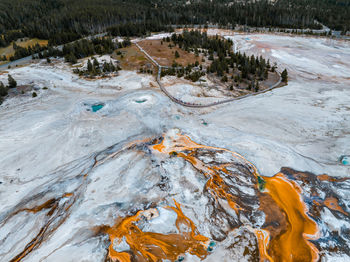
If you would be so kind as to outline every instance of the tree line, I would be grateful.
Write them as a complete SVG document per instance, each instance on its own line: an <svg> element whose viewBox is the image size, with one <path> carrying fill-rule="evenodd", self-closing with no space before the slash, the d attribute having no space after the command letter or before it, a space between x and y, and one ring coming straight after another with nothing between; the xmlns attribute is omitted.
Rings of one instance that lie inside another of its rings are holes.
<svg viewBox="0 0 350 262"><path fill-rule="evenodd" d="M66 62L73 64L77 63L77 60L83 58L95 55L99 55L110 54L116 49L126 47L131 45L130 39L126 39L121 42L114 42L111 37L96 37L98 38L87 39L83 39L63 46L62 49L51 47L35 56L32 58L39 59L51 57L64 57Z"/></svg>
<svg viewBox="0 0 350 262"><path fill-rule="evenodd" d="M114 35L123 35L127 36L142 35L152 31L161 31L171 25L187 25L213 23L222 26L233 26L237 24L259 27L306 28L320 28L318 21L328 26L332 29L345 31L350 30L350 2L346 0L280 0L272 2L268 0L252 1L245 0L241 1L221 0L212 1L208 0L193 1L177 0L155 0L149 1L137 0L27 0L1 0L0 5L0 47L8 46L12 41L22 37L27 37L43 39L48 39L50 45L58 45L76 40L84 36L108 30Z"/></svg>

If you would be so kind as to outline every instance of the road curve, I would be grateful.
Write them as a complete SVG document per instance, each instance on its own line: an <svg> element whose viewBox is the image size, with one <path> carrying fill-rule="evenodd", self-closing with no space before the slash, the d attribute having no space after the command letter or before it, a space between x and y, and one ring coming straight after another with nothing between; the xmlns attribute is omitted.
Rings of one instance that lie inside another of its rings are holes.
<svg viewBox="0 0 350 262"><path fill-rule="evenodd" d="M238 97L227 99L221 100L219 101L206 104L200 104L188 103L180 100L171 95L162 84L160 80L161 72L162 68L168 68L163 66L162 66L152 57L136 42L134 42L137 47L138 47L140 51L144 53L148 59L158 67L158 72L156 80L161 90L174 102L178 104L186 107L197 108L202 108L214 106L231 102L243 99L248 97L253 96L267 92L275 88L280 84L282 80L280 74L279 75L279 81L267 89L257 92Z"/></svg>

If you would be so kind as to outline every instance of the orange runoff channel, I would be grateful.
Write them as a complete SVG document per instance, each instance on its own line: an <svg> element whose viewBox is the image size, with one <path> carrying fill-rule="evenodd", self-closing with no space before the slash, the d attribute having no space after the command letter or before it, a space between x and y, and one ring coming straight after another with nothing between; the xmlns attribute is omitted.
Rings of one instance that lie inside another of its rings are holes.
<svg viewBox="0 0 350 262"><path fill-rule="evenodd" d="M295 183L287 179L281 172L272 177L264 177L266 191L283 211L287 218L288 222L287 230L282 234L278 240L278 245L269 246L269 235L267 231L259 229L254 230L259 244L260 258L261 261L318 261L318 249L308 240L313 240L318 238L319 230L316 223L307 215L308 209L302 199L301 192L301 188ZM233 209L239 213L239 208L233 202L234 197L226 193L223 183L210 183L214 178L218 181L221 181L217 176L217 172L203 163L192 155L179 152L185 150L192 151L199 148L205 148L217 150L221 150L232 153L232 155L248 164L253 170L255 176L259 176L256 167L239 154L225 149L207 146L198 144L191 140L188 136L177 134L176 138L172 138L170 142L165 136L161 143L153 146L153 149L162 153L169 153L176 152L178 156L183 158L189 162L196 168L202 171L209 178L207 186L218 185L222 185L223 187L212 188L215 193L216 197L225 198ZM327 203L334 203L331 200Z"/></svg>

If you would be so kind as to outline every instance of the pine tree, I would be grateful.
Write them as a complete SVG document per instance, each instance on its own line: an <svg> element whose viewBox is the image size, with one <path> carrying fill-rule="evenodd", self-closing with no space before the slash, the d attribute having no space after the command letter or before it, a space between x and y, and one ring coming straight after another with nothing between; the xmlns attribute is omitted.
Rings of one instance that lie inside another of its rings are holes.
<svg viewBox="0 0 350 262"><path fill-rule="evenodd" d="M9 88L15 88L17 85L17 83L11 75L9 73L8 78L8 82Z"/></svg>
<svg viewBox="0 0 350 262"><path fill-rule="evenodd" d="M95 69L98 69L99 67L99 63L95 57L93 59L93 65Z"/></svg>
<svg viewBox="0 0 350 262"><path fill-rule="evenodd" d="M77 59L73 52L70 53L65 56L65 61L67 62L71 62L69 63L73 64L77 63ZM41 52L40 54L39 52L39 58L40 56Z"/></svg>
<svg viewBox="0 0 350 262"><path fill-rule="evenodd" d="M250 90L253 91L255 90L255 82L256 81L252 80L250 86Z"/></svg>
<svg viewBox="0 0 350 262"><path fill-rule="evenodd" d="M255 88L255 92L258 92L260 88L259 83L260 82L256 81Z"/></svg>
<svg viewBox="0 0 350 262"><path fill-rule="evenodd" d="M176 59L180 57L180 56L177 50L175 52L175 57Z"/></svg>
<svg viewBox="0 0 350 262"><path fill-rule="evenodd" d="M111 72L113 72L117 71L116 67L115 66L111 60L110 62L110 68Z"/></svg>
<svg viewBox="0 0 350 262"><path fill-rule="evenodd" d="M91 59L88 59L87 66L87 70L89 73L92 72L93 68L93 66L90 60Z"/></svg>
<svg viewBox="0 0 350 262"><path fill-rule="evenodd" d="M263 77L264 79L268 79L268 69L265 69L264 72L264 76Z"/></svg>
<svg viewBox="0 0 350 262"><path fill-rule="evenodd" d="M103 72L110 72L109 64L108 64L105 62L104 61L103 68Z"/></svg>
<svg viewBox="0 0 350 262"><path fill-rule="evenodd" d="M284 69L284 70L281 75L282 81L283 82L287 83L288 81L288 74L287 69Z"/></svg>
<svg viewBox="0 0 350 262"><path fill-rule="evenodd" d="M0 81L0 96L6 96L8 94L7 87L5 87L3 83Z"/></svg>
<svg viewBox="0 0 350 262"><path fill-rule="evenodd" d="M221 80L223 82L227 82L228 80L227 76L225 75L224 75Z"/></svg>

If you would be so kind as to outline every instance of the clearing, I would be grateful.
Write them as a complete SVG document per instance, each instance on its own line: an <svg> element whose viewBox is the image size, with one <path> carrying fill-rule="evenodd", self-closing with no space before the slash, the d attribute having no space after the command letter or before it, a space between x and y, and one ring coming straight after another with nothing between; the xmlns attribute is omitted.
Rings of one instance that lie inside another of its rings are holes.
<svg viewBox="0 0 350 262"><path fill-rule="evenodd" d="M150 40L144 40L137 43L162 66L171 66L175 60L179 64L185 66L190 63L190 64L194 64L197 60L200 64L202 58L200 54L197 58L195 54L187 52L181 49L177 46L172 46L175 45L171 42L162 41L162 40L158 39ZM179 58L175 58L175 53L177 50L179 54ZM171 48L168 44L172 44Z"/></svg>
<svg viewBox="0 0 350 262"><path fill-rule="evenodd" d="M111 57L120 61L120 66L121 66L123 70L138 70L145 67L154 72L157 72L156 68L146 57L136 46L137 45L133 44L131 46L123 48L116 50L114 54Z"/></svg>

